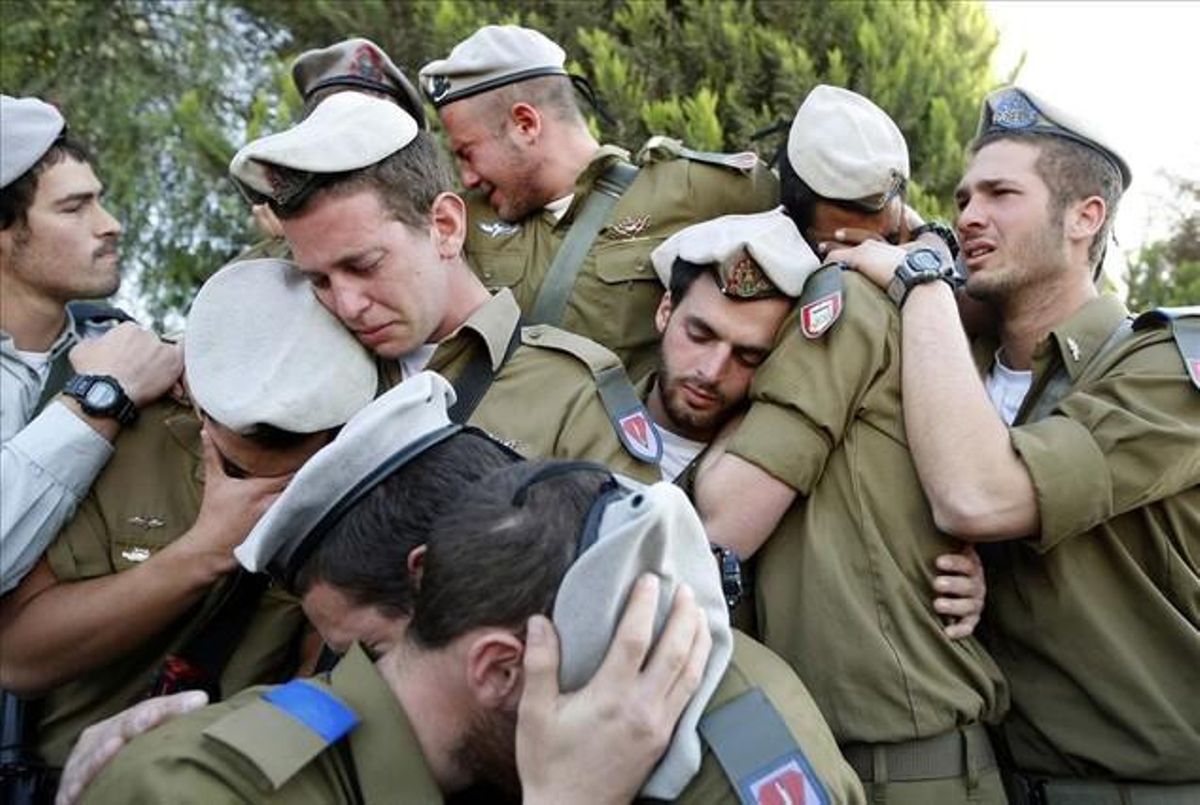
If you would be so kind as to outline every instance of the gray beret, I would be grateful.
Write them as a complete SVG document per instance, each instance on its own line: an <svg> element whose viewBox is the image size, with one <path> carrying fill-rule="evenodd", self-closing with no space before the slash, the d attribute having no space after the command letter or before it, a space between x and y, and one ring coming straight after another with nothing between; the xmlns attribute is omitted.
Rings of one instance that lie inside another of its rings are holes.
<svg viewBox="0 0 1200 805"><path fill-rule="evenodd" d="M452 386L438 374L424 371L400 383L359 411L329 444L308 460L234 553L243 566L253 572L269 571L288 585L319 540L352 504L414 455L458 430L451 422L446 411L455 398Z"/></svg>
<svg viewBox="0 0 1200 805"><path fill-rule="evenodd" d="M660 634L678 584L687 582L707 615L713 646L701 683L680 720L668 749L641 791L642 796L660 799L675 799L696 773L701 762L701 742L697 729L701 716L726 669L732 654L732 637L725 598L702 522L681 488L664 481L647 487L618 477L628 493L605 506L594 539L566 573L555 600L553 619L561 641L560 683L565 691L581 688L600 668L633 585L642 574L652 572L662 579L654 634ZM588 545L589 534L582 539Z"/></svg>
<svg viewBox="0 0 1200 805"><path fill-rule="evenodd" d="M377 369L372 355L317 301L306 278L289 262L275 258L234 262L211 276L196 295L188 316L184 344L186 374L190 396L213 420L240 434L264 424L295 433L312 433L341 425L373 398L377 388Z"/></svg>
<svg viewBox="0 0 1200 805"><path fill-rule="evenodd" d="M320 175L340 173L373 165L406 146L417 136L419 128L412 116L395 103L360 93L342 92L323 99L308 117L288 130L252 141L237 152L231 161L230 173L252 203L270 202L280 208L287 209L298 205L310 194Z"/></svg>
<svg viewBox="0 0 1200 805"><path fill-rule="evenodd" d="M422 130L427 127L422 99L413 85L379 46L366 38L351 38L324 48L305 51L293 62L292 71L293 80L306 105L310 106L312 94L328 88L369 90L391 96L411 115Z"/></svg>
<svg viewBox="0 0 1200 805"><path fill-rule="evenodd" d="M902 133L887 113L863 96L842 88L819 84L809 94L797 112L791 127L787 147L787 159L798 176L818 195L828 199L856 202L870 209L880 209L902 189L910 174L908 149Z"/></svg>
<svg viewBox="0 0 1200 805"><path fill-rule="evenodd" d="M996 132L1027 131L1047 134L1075 141L1097 151L1116 168L1121 177L1123 189L1127 189L1132 180L1131 169L1108 140L1089 119L1078 113L1050 103L1026 89L1011 86L994 91L986 97L982 106L977 136L982 136Z"/></svg>
<svg viewBox="0 0 1200 805"><path fill-rule="evenodd" d="M513 25L496 26L484 26L454 47L447 58L433 61L422 67L419 73L419 82L426 95L437 108L458 100L520 81L551 75L568 76L565 66L565 53L562 48L538 31Z"/></svg>
<svg viewBox="0 0 1200 805"><path fill-rule="evenodd" d="M669 287L676 258L699 265L713 265L721 292L732 298L750 299L779 295L799 297L807 279L822 263L803 238L791 218L778 209L755 214L728 215L689 226L675 233L652 252L651 260L663 285Z"/></svg>
<svg viewBox="0 0 1200 805"><path fill-rule="evenodd" d="M33 97L17 98L0 94L0 188L6 187L21 177L40 160L65 130L65 121L61 114L51 105Z"/></svg>

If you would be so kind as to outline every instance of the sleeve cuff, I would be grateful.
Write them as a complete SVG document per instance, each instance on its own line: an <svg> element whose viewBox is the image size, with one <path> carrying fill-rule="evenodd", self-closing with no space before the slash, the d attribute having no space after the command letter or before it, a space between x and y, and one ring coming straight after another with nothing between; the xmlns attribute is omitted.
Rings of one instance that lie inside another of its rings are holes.
<svg viewBox="0 0 1200 805"><path fill-rule="evenodd" d="M32 464L51 475L79 499L86 495L97 475L111 456L114 448L111 444L61 403L55 402L49 405L32 421L8 442L8 446L24 455Z"/></svg>
<svg viewBox="0 0 1200 805"><path fill-rule="evenodd" d="M1082 425L1068 418L1055 416L1029 425L1018 426L1010 431L1012 443L1031 475L1037 496L1041 531L1035 547L1041 552L1048 552L1064 539L1084 532L1111 517L1113 510L1113 488L1105 456L1089 431Z"/></svg>
<svg viewBox="0 0 1200 805"><path fill-rule="evenodd" d="M754 403L739 426L727 450L762 469L806 497L822 473L831 448L830 443L815 429L807 418L797 412L771 403L759 401Z"/></svg>

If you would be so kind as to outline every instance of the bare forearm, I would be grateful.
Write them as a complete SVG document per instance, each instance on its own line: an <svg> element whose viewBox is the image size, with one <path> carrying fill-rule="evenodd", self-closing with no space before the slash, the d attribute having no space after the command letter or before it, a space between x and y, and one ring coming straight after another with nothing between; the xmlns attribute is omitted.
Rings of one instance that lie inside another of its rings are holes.
<svg viewBox="0 0 1200 805"><path fill-rule="evenodd" d="M710 464L706 462L700 469L695 486L694 501L703 521L710 542L733 550L743 559L750 557L765 543L794 499L797 492L756 466L735 455L723 453Z"/></svg>
<svg viewBox="0 0 1200 805"><path fill-rule="evenodd" d="M130 650L163 630L198 600L218 579L228 564L192 548L185 536L138 567L108 576L77 582L56 583L45 560L33 571L50 585L21 604L5 602L11 610L0 631L3 647L0 680L4 687L25 694L48 690L96 668Z"/></svg>
<svg viewBox="0 0 1200 805"><path fill-rule="evenodd" d="M991 405L973 362L967 340L961 327L953 294L944 283L934 283L913 289L902 311L902 359L903 407L907 436L918 473L940 529L971 541L992 541L1028 536L1037 530L1037 501L1029 474L1012 447L1006 425Z"/></svg>

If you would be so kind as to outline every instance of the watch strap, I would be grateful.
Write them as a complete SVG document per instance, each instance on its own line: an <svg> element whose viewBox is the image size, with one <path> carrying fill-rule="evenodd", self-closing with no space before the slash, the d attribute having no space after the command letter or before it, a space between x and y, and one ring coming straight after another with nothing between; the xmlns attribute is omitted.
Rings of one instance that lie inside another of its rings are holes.
<svg viewBox="0 0 1200 805"><path fill-rule="evenodd" d="M85 414L91 416L114 419L121 425L128 425L135 421L138 413L137 408L116 379L107 375L97 375L83 374L73 376L64 386L63 393L79 402ZM99 407L92 405L87 398L89 392L97 383L104 383L111 386L116 393L116 398L110 405Z"/></svg>

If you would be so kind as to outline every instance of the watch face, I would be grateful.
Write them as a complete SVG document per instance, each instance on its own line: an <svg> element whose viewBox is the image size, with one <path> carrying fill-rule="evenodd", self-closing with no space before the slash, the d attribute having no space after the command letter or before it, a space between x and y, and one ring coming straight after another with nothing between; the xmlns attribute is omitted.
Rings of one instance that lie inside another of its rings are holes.
<svg viewBox="0 0 1200 805"><path fill-rule="evenodd" d="M118 396L118 392L111 384L104 382L96 382L91 387L86 394L85 399L89 406L98 409L105 409L110 407L116 403Z"/></svg>
<svg viewBox="0 0 1200 805"><path fill-rule="evenodd" d="M937 254L931 249L917 249L910 253L908 259L911 267L916 270L921 271L938 271L941 267L941 260Z"/></svg>

